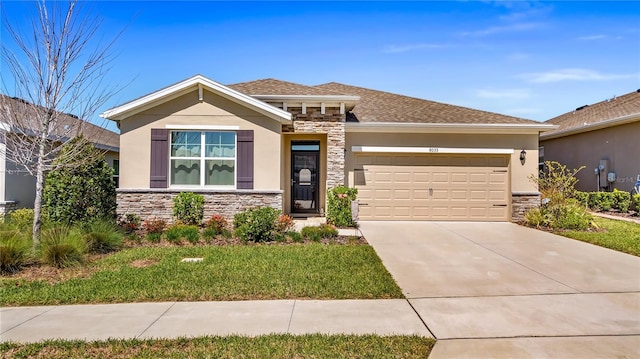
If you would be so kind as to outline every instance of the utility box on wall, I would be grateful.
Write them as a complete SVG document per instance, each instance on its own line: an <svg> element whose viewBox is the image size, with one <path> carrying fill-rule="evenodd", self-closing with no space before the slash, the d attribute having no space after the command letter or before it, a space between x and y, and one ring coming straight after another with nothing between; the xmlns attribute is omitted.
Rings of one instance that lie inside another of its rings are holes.
<svg viewBox="0 0 640 359"><path fill-rule="evenodd" d="M609 160L600 160L599 167L600 170L599 183L600 188L606 188L609 186L609 182L607 176L609 172Z"/></svg>

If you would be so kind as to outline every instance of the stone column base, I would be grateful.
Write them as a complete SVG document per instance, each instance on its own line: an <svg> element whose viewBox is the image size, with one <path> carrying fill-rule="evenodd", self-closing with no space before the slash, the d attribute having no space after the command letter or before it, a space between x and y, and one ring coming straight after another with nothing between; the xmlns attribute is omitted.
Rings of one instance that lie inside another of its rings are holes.
<svg viewBox="0 0 640 359"><path fill-rule="evenodd" d="M541 204L541 194L538 192L512 192L512 221L517 223L522 222L527 211L531 209L539 207Z"/></svg>

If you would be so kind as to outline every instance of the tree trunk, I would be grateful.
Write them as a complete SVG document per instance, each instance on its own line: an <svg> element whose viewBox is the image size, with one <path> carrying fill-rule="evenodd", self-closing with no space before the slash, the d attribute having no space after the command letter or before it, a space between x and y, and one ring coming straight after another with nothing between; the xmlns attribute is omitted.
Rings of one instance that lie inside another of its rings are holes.
<svg viewBox="0 0 640 359"><path fill-rule="evenodd" d="M32 229L32 233L33 249L36 249L40 242L42 219L42 202L44 183L44 161L45 155L46 137L42 136L39 146L39 152L36 170L36 188L34 206L34 217Z"/></svg>

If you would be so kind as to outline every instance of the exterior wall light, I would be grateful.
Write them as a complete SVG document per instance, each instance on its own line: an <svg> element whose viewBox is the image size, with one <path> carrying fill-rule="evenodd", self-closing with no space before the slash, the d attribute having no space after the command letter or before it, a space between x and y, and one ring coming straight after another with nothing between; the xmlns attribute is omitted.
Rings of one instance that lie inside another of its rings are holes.
<svg viewBox="0 0 640 359"><path fill-rule="evenodd" d="M520 153L520 161L523 161L524 162L526 158L526 151L523 149Z"/></svg>

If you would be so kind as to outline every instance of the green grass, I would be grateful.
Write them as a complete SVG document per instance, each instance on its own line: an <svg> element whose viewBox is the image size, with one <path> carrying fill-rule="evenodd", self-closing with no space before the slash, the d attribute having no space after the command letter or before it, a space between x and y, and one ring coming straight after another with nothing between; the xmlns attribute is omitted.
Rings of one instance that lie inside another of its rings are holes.
<svg viewBox="0 0 640 359"><path fill-rule="evenodd" d="M556 233L567 237L579 240L637 256L640 256L640 224L596 217L594 222L603 230L594 232L582 231L561 231Z"/></svg>
<svg viewBox="0 0 640 359"><path fill-rule="evenodd" d="M162 301L203 301L310 298L315 299L350 299L403 298L402 293L371 247L364 245L334 245L309 244L305 245L275 246L264 245L250 246L208 246L204 247L136 248L121 251L94 263L96 271L87 278L75 278L53 284L44 281L4 278L0 279L0 306L11 306ZM180 263L181 259L186 257L202 257L205 261L198 263ZM153 263L141 268L131 265L145 261Z"/></svg>
<svg viewBox="0 0 640 359"><path fill-rule="evenodd" d="M33 344L0 343L0 350L4 353L3 358L25 358L30 357L63 358L232 358L427 358L436 340L415 336L393 336L383 337L372 335L361 336L349 335L310 335L296 336L275 334L251 338L238 336L220 337L204 337L188 339L156 340L112 340L99 342L67 341L49 341Z"/></svg>

